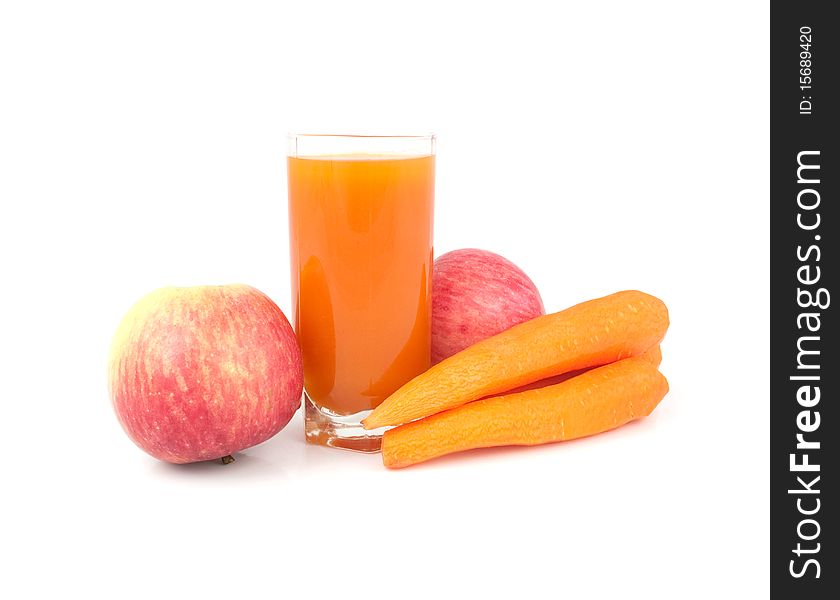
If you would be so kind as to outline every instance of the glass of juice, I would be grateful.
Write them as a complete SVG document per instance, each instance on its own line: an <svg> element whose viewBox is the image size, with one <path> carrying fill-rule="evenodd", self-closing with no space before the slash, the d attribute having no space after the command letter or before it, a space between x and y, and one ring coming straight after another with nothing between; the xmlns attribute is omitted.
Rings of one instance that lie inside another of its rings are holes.
<svg viewBox="0 0 840 600"><path fill-rule="evenodd" d="M303 354L306 440L312 443L366 452L379 451L383 430L366 431L359 422L395 390L430 367L430 357L435 139L432 135L406 136L302 135L289 135L288 184L292 292L294 325Z"/></svg>

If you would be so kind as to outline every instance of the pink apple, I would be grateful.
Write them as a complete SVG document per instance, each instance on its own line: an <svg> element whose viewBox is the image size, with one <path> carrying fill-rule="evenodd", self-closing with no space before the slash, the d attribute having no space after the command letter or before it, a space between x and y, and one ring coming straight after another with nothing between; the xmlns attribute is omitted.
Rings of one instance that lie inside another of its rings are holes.
<svg viewBox="0 0 840 600"><path fill-rule="evenodd" d="M129 436L139 447L156 458L173 463L185 463L223 458L271 438L287 424L300 404L303 381L301 354L294 332L280 308L260 291L244 285L158 289L140 300L125 316L113 339L109 359L109 391L118 419Z"/></svg>
<svg viewBox="0 0 840 600"><path fill-rule="evenodd" d="M435 259L432 292L432 364L436 363L479 341L492 336L522 322L544 314L542 299L535 285L525 273L510 261L492 252L476 249L460 249L445 254Z"/></svg>

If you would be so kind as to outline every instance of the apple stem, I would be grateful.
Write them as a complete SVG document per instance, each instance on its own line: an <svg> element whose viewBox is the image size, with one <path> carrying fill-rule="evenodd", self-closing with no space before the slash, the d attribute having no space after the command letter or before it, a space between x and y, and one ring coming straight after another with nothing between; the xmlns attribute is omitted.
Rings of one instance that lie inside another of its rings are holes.
<svg viewBox="0 0 840 600"><path fill-rule="evenodd" d="M230 463L235 461L234 457L231 455L227 455L220 458L222 465L226 465Z"/></svg>

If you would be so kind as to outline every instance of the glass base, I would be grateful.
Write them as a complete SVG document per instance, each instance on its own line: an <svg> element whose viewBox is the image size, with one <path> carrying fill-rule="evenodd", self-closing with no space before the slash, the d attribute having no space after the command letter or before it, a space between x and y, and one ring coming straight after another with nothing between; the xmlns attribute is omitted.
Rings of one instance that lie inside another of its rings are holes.
<svg viewBox="0 0 840 600"><path fill-rule="evenodd" d="M380 452L382 434L390 427L384 427L372 430L365 430L360 421L373 411L368 410L348 415L340 415L322 407L317 406L304 390L303 400L304 408L306 441L310 443L366 453Z"/></svg>

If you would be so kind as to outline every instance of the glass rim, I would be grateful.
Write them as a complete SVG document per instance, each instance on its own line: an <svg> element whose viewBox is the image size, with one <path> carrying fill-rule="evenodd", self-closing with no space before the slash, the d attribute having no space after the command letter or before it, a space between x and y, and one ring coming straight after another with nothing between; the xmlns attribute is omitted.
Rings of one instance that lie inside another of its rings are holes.
<svg viewBox="0 0 840 600"><path fill-rule="evenodd" d="M333 156L373 156L406 158L435 155L436 138L433 133L407 135L343 133L339 134L317 132L319 133L287 133L287 156L294 158L307 158Z"/></svg>
<svg viewBox="0 0 840 600"><path fill-rule="evenodd" d="M337 133L303 133L289 132L286 137L290 139L311 137L326 138L330 137L335 138L356 138L379 139L399 139L422 140L434 140L437 135L433 133L419 134L355 134L345 133L341 134Z"/></svg>

